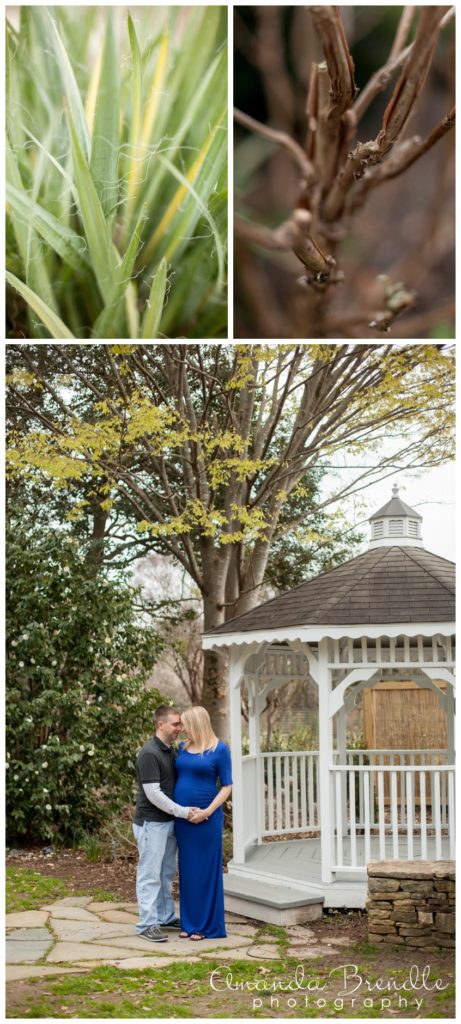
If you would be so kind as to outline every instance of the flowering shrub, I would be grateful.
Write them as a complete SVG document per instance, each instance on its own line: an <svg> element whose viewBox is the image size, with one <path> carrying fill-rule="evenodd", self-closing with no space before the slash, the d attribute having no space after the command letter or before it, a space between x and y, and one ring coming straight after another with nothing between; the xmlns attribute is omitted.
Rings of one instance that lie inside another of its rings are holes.
<svg viewBox="0 0 461 1024"><path fill-rule="evenodd" d="M135 591L124 582L96 574L75 541L58 531L40 535L33 525L12 521L7 542L7 823L9 841L77 840L83 832L97 828L134 795L136 752L153 730L152 717L155 706L166 701L156 689L146 689L144 683L160 653L162 643L152 629L139 621L134 606Z"/></svg>

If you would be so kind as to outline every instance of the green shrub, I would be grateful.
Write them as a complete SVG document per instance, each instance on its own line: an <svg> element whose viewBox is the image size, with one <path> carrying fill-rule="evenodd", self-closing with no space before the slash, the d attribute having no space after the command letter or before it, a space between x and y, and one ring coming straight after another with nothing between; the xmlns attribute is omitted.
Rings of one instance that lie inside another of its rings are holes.
<svg viewBox="0 0 461 1024"><path fill-rule="evenodd" d="M93 833L134 796L136 751L153 731L152 711L165 700L156 689L146 689L144 684L163 646L157 635L137 618L134 606L135 592L121 579L109 579L95 572L73 539L53 529L42 537L34 527L13 517L7 537L7 817L9 841L75 841L86 832Z"/></svg>
<svg viewBox="0 0 461 1024"><path fill-rule="evenodd" d="M20 6L7 22L7 264L9 337L98 338L227 337L225 267L227 220L227 11L225 7L138 7L126 18L118 7Z"/></svg>

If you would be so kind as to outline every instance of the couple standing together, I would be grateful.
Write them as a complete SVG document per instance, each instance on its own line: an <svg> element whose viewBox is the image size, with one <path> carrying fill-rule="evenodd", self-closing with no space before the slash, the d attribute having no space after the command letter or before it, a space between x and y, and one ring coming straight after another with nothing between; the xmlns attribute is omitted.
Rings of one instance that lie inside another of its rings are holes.
<svg viewBox="0 0 461 1024"><path fill-rule="evenodd" d="M181 713L171 707L159 707L155 713L156 734L141 748L136 764L139 792L133 825L139 855L136 888L140 919L136 927L138 935L153 942L165 942L168 937L163 929L174 929L182 937L197 941L206 938L225 937L222 855L223 805L230 794L232 785L230 753L225 743L217 738L212 729L209 715L205 708L196 706ZM172 894L172 884L175 877L177 852L179 864L180 919L176 915ZM173 743L182 731L187 739L180 743L177 755Z"/></svg>

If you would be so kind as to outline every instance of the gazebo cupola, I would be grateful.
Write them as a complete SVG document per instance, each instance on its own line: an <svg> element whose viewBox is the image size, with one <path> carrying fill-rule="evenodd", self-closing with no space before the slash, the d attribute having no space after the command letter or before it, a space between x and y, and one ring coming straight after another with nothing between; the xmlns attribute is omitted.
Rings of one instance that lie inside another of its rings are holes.
<svg viewBox="0 0 461 1024"><path fill-rule="evenodd" d="M392 498L378 511L370 517L371 534L369 548L386 547L392 545L423 547L421 532L422 517L413 509L407 505L400 499L398 485L393 485Z"/></svg>

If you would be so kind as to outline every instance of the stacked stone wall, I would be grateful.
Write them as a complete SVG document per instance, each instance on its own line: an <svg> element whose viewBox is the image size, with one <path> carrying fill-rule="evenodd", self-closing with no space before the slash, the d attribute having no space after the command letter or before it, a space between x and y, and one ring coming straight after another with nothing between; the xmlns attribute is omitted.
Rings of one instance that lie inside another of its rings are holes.
<svg viewBox="0 0 461 1024"><path fill-rule="evenodd" d="M455 861L381 861L368 864L368 896L366 906L369 920L368 933L370 942L378 942L424 948L433 951L455 946Z"/></svg>

